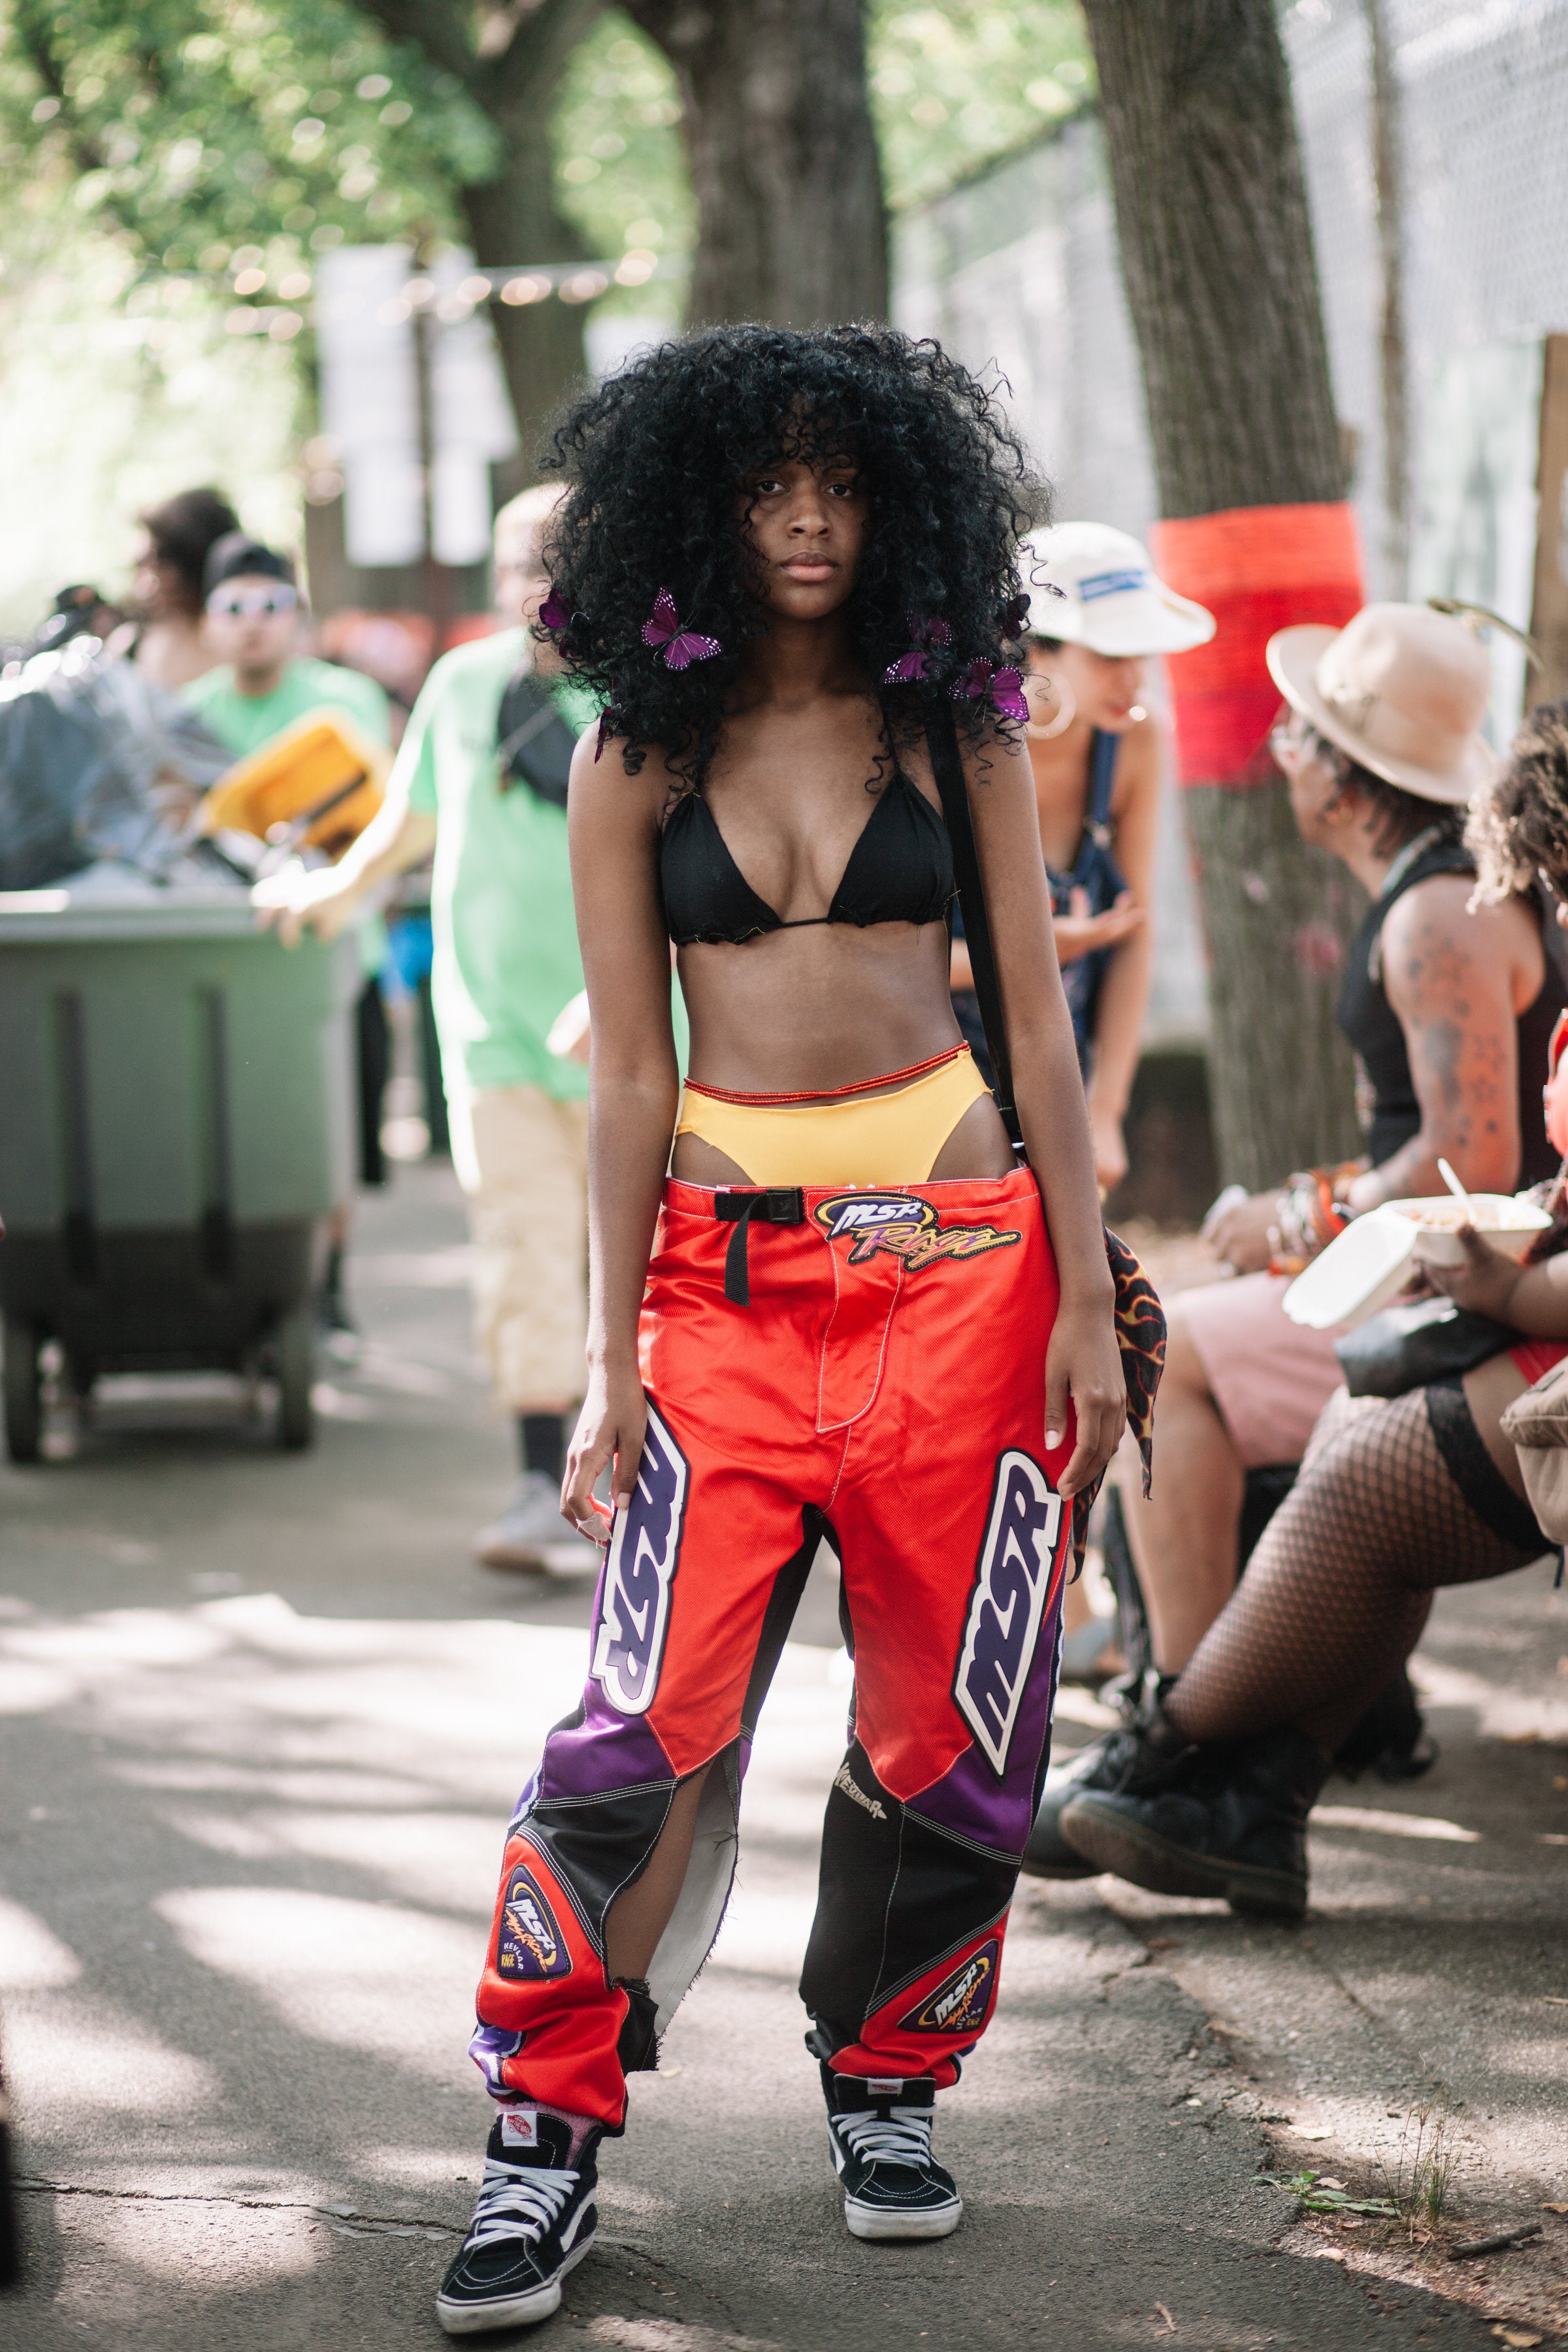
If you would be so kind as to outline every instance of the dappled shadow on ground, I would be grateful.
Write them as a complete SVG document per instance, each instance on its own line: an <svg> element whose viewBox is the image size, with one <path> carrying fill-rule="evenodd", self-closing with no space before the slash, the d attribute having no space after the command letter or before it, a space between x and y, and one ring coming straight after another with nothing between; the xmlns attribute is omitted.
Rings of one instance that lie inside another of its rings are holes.
<svg viewBox="0 0 1568 2352"><path fill-rule="evenodd" d="M588 1591L487 1577L467 1550L511 1475L507 1432L489 1418L468 1338L460 1215L448 1181L424 1171L404 1198L364 1205L360 1300L374 1351L358 1370L335 1372L318 1453L290 1463L229 1418L150 1432L122 1399L68 1461L0 1478L8 1552L0 1618L0 2000L19 2119L30 2284L0 2315L5 2352L158 2352L190 2342L226 2352L434 2347L431 2291L471 2204L488 2111L463 2052L504 1821L550 1724L576 1699ZM1450 1684L1443 1774L1484 1748L1497 1769L1483 1815L1462 1776L1408 1790L1332 1790L1347 1806L1422 1810L1479 1832L1473 1843L1335 1827L1318 1839L1321 1917L1292 1941L1247 1929L1207 1906L1155 1907L1103 1882L1024 1892L1008 1945L999 2017L938 2122L969 2204L961 2232L930 2247L862 2247L843 2231L795 1984L814 1896L820 1811L843 1739L846 1698L825 1576L781 1668L748 1778L739 1892L718 1948L604 2160L601 2245L572 2280L561 2316L522 2341L690 2352L982 2352L1176 2344L1337 2352L1351 2345L1490 2345L1481 2324L1422 2291L1369 2289L1308 2252L1275 2252L1290 2209L1255 2178L1272 2157L1265 2113L1341 2098L1346 2130L1430 2074L1479 1985L1512 2116L1551 2071L1524 2007L1561 1885L1502 1823L1540 1801L1547 1751L1477 1739L1482 1703ZM1479 1675L1490 1704L1526 1685L1505 1612L1491 1613L1491 1640L1429 1653L1449 1673Z"/></svg>

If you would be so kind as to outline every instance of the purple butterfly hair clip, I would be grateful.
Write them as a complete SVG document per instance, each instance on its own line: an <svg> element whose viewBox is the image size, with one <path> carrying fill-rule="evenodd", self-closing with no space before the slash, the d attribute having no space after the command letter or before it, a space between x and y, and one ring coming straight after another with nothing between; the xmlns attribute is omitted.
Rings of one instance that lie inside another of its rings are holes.
<svg viewBox="0 0 1568 2352"><path fill-rule="evenodd" d="M673 597L668 589L661 588L656 596L653 610L641 633L644 645L661 651L666 667L679 672L695 663L718 656L724 650L720 640L682 627Z"/></svg>
<svg viewBox="0 0 1568 2352"><path fill-rule="evenodd" d="M1004 611L1000 634L1005 641L1015 641L1024 634L1029 614L1032 601L1028 593L1021 593L1009 601Z"/></svg>
<svg viewBox="0 0 1568 2352"><path fill-rule="evenodd" d="M927 620L910 614L910 625L913 641L910 650L901 656L884 672L883 682L890 684L922 681L929 677L929 662L932 654L947 647L952 642L952 628L943 619Z"/></svg>
<svg viewBox="0 0 1568 2352"><path fill-rule="evenodd" d="M1029 716L1021 671L1015 667L997 668L984 656L973 659L955 692L955 698L980 698L987 695L1000 715L1019 723L1026 723Z"/></svg>
<svg viewBox="0 0 1568 2352"><path fill-rule="evenodd" d="M574 616L570 607L552 583L549 594L540 608L539 620L545 630L553 635L563 635L570 626Z"/></svg>

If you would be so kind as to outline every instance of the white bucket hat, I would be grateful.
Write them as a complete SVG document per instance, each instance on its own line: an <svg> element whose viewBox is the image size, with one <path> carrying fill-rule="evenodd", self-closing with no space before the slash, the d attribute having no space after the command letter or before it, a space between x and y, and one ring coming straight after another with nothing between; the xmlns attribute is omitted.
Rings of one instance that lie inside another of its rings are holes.
<svg viewBox="0 0 1568 2352"><path fill-rule="evenodd" d="M1213 638L1217 625L1206 607L1177 594L1156 576L1145 546L1128 534L1098 522L1070 522L1035 531L1020 543L1020 570L1030 596L1027 633L1078 644L1108 657L1136 657L1188 650Z"/></svg>
<svg viewBox="0 0 1568 2352"><path fill-rule="evenodd" d="M1290 706L1342 751L1383 779L1423 798L1454 806L1466 805L1496 771L1499 760L1479 732L1491 694L1491 672L1487 654L1470 629L1458 619L1423 606L1378 603L1363 607L1342 630L1306 623L1280 631L1268 642L1267 658L1274 681Z"/></svg>

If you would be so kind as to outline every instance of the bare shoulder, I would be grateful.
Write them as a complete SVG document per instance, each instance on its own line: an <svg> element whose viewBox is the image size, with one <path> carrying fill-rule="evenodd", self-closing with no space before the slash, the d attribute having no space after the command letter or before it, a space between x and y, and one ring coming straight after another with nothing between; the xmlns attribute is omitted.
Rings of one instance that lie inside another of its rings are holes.
<svg viewBox="0 0 1568 2352"><path fill-rule="evenodd" d="M569 809L574 819L595 827L611 822L637 830L655 830L669 797L670 781L658 751L647 751L635 772L627 772L626 755L631 747L626 738L601 735L592 729L579 739L572 761L569 782Z"/></svg>
<svg viewBox="0 0 1568 2352"><path fill-rule="evenodd" d="M1121 815L1133 802L1153 794L1159 788L1163 762L1163 733L1157 717L1147 714L1134 722L1122 734L1112 798L1112 813Z"/></svg>
<svg viewBox="0 0 1568 2352"><path fill-rule="evenodd" d="M1468 953L1494 951L1502 942L1521 941L1539 932L1538 919L1525 900L1516 898L1470 909L1475 877L1467 872L1431 875L1402 893L1386 915L1382 929L1386 952L1405 948L1421 939L1447 937Z"/></svg>
<svg viewBox="0 0 1568 2352"><path fill-rule="evenodd" d="M1446 975L1457 979L1461 968L1494 964L1500 974L1534 966L1542 958L1538 917L1526 900L1517 898L1471 909L1473 877L1462 872L1431 876L1403 893L1387 913L1382 930L1384 971L1391 992L1406 995L1442 986Z"/></svg>

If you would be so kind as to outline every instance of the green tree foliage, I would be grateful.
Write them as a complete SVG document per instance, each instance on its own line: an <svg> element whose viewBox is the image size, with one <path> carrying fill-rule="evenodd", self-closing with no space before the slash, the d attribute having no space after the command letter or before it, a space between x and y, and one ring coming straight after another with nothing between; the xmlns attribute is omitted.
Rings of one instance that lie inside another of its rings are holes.
<svg viewBox="0 0 1568 2352"><path fill-rule="evenodd" d="M394 44L344 0L13 0L0 64L0 201L43 206L65 194L82 215L119 230L142 260L170 269L224 270L245 247L278 259L276 250L445 232L453 226L452 187L492 168L493 134L456 79Z"/></svg>
<svg viewBox="0 0 1568 2352"><path fill-rule="evenodd" d="M341 0L10 0L0 20L0 205L41 209L67 200L98 226L118 231L142 262L170 269L225 270L248 247L274 264L339 242L463 236L459 190L495 171L497 132L457 75L441 69L413 40L393 41L368 10ZM878 0L871 12L871 89L890 201L899 209L951 183L1071 109L1085 95L1092 74L1076 0L950 0L941 7ZM558 205L595 254L614 256L632 245L677 253L689 245L693 214L679 135L679 98L667 61L622 13L610 8L578 47L563 85L552 128Z"/></svg>
<svg viewBox="0 0 1568 2352"><path fill-rule="evenodd" d="M942 6L910 6L907 0L872 0L869 31L870 87L890 205L900 210L968 174L998 152L1025 142L1082 102L1092 89L1093 68L1077 0L948 0ZM662 55L619 11L610 10L579 48L563 82L553 127L558 203L601 257L642 244L665 252L689 250L694 218L679 131L680 103L674 76Z"/></svg>
<svg viewBox="0 0 1568 2352"><path fill-rule="evenodd" d="M944 5L910 6L906 0L875 0L871 10L870 82L890 207L900 211L963 178L1002 151L1025 143L1082 102L1093 85L1092 60L1077 0L944 0Z"/></svg>

